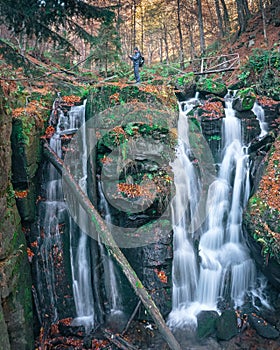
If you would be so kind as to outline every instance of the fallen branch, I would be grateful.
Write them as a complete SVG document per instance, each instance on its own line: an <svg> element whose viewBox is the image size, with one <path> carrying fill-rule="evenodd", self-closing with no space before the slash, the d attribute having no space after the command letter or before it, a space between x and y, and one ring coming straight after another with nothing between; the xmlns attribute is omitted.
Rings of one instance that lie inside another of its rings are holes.
<svg viewBox="0 0 280 350"><path fill-rule="evenodd" d="M111 233L107 228L106 224L89 199L82 190L78 184L65 166L63 162L50 147L46 141L44 144L44 155L55 167L62 175L63 179L72 191L79 203L87 213L90 221L93 223L110 255L112 255L124 273L135 292L142 302L144 306L153 319L159 331L169 346L173 350L182 350L179 344L170 330L167 326L159 310L133 269L119 247L117 246Z"/></svg>
<svg viewBox="0 0 280 350"><path fill-rule="evenodd" d="M107 329L106 328L103 332L104 336L112 343L122 350L139 350L139 349L128 342L120 336L114 334Z"/></svg>
<svg viewBox="0 0 280 350"><path fill-rule="evenodd" d="M128 321L126 326L122 333L122 335L125 334L129 327L137 312L141 304L141 300L140 300L137 305Z"/></svg>

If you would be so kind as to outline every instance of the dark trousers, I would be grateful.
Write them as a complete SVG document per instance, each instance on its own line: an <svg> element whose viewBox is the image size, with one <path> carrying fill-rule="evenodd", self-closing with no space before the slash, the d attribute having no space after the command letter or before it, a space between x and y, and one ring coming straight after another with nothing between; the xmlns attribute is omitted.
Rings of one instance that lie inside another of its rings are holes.
<svg viewBox="0 0 280 350"><path fill-rule="evenodd" d="M137 83L141 82L140 81L139 66L138 64L134 64L134 74L136 82Z"/></svg>

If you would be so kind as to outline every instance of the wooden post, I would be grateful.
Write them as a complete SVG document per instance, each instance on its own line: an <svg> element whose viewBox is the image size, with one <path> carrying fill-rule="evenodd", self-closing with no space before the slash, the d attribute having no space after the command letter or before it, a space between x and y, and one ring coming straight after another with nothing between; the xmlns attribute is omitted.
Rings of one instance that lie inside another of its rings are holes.
<svg viewBox="0 0 280 350"><path fill-rule="evenodd" d="M172 350L182 350L179 344L170 330L167 326L159 310L128 261L116 243L111 233L108 229L106 224L89 199L83 191L65 166L63 162L50 147L46 141L44 144L44 155L55 167L61 174L62 172L63 179L72 191L79 203L87 213L90 220L94 225L108 251L114 258L124 273L136 294L140 299L148 312L151 316L163 337Z"/></svg>

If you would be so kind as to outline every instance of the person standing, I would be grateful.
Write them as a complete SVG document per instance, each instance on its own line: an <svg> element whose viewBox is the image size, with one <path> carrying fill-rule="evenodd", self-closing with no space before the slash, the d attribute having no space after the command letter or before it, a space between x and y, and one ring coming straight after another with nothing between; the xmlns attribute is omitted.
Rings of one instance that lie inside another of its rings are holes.
<svg viewBox="0 0 280 350"><path fill-rule="evenodd" d="M140 60L141 56L141 54L137 47L135 47L134 50L134 55L129 55L129 57L133 62L133 66L135 79L137 84L140 83L139 65Z"/></svg>

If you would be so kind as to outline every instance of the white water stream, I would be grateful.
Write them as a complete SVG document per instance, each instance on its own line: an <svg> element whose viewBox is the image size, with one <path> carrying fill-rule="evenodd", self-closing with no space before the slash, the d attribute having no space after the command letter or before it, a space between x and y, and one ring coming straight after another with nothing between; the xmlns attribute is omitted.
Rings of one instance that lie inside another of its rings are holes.
<svg viewBox="0 0 280 350"><path fill-rule="evenodd" d="M114 264L112 259L106 252L102 243L99 241L100 252L102 259L103 266L106 273L104 277L105 279L105 284L106 294L110 304L110 310L111 314L117 314L122 313L121 300L120 291L119 293ZM100 210L103 214L106 223L109 230L111 226L111 217L109 207L106 199L104 195L102 190L100 180L98 183L98 192L100 196Z"/></svg>
<svg viewBox="0 0 280 350"><path fill-rule="evenodd" d="M187 115L193 104L193 100L183 103L187 107L185 111L180 111L178 126L179 145L176 159L173 164L174 178L176 189L176 196L173 206L174 256L173 265L173 304L168 323L171 328L188 326L195 327L197 314L202 310L218 310L217 304L221 299L233 303L235 307L242 305L246 293L254 288L257 276L254 264L250 257L242 232L242 212L250 194L249 171L249 158L246 152L246 147L242 144L240 120L235 117L230 96L225 96L226 106L222 133L223 147L217 176L208 188L207 200L205 204L206 218L200 234L199 244L196 251L193 242L193 235L189 229L189 225L198 200L201 195L199 181L194 167L189 158L190 151L188 137L188 119Z"/></svg>

